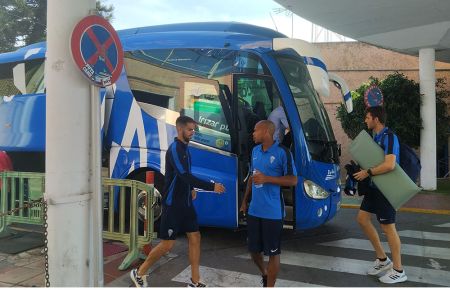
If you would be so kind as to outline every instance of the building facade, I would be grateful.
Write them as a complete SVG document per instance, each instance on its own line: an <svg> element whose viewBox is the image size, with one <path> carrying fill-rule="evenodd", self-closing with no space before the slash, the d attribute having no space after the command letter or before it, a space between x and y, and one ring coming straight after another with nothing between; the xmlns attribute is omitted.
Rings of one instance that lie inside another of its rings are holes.
<svg viewBox="0 0 450 290"><path fill-rule="evenodd" d="M316 46L321 49L328 71L336 73L346 81L351 91L354 90L370 79L368 78L372 76L381 80L391 73L397 72L401 73L418 82L419 80L419 57L408 55L384 49L374 46L359 42L331 42L329 43L315 43ZM338 143L342 145L341 167L348 163L351 159L348 149L351 141L341 127L340 121L336 119L337 108L341 103L342 99L338 90L332 86L330 97L326 98L322 98L329 116ZM446 78L447 82L447 89L450 89L450 63L435 62L436 78ZM343 169L341 177L347 173Z"/></svg>

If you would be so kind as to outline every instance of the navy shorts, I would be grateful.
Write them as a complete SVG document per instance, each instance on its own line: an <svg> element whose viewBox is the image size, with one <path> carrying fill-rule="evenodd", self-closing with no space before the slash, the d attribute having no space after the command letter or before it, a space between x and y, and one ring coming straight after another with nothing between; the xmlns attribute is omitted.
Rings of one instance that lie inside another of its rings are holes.
<svg viewBox="0 0 450 290"><path fill-rule="evenodd" d="M196 212L193 206L189 207L183 207L163 206L159 234L159 238L165 240L175 240L179 234L186 233L195 232L199 231Z"/></svg>
<svg viewBox="0 0 450 290"><path fill-rule="evenodd" d="M372 189L364 195L364 198L359 209L371 213L376 214L377 219L380 224L391 224L395 223L396 211L389 202L384 196L378 189Z"/></svg>
<svg viewBox="0 0 450 290"><path fill-rule="evenodd" d="M266 219L248 215L247 220L248 248L250 252L255 253L259 253L264 252L264 255L269 256L273 256L281 254L281 235L283 227L283 220Z"/></svg>

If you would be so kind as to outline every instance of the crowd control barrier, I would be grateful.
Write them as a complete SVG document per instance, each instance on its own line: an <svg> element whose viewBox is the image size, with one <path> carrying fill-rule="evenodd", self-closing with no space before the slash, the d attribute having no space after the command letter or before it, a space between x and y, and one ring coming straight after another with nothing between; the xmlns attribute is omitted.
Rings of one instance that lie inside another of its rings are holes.
<svg viewBox="0 0 450 290"><path fill-rule="evenodd" d="M127 245L129 250L127 255L119 266L119 270L125 270L139 257L141 248L152 241L156 236L153 229L154 222L153 205L155 201L153 184L148 184L132 180L102 178L103 196L103 238L121 242ZM0 235L6 233L9 225L13 223L40 225L44 225L44 207L45 177L44 173L10 172L0 172Z"/></svg>

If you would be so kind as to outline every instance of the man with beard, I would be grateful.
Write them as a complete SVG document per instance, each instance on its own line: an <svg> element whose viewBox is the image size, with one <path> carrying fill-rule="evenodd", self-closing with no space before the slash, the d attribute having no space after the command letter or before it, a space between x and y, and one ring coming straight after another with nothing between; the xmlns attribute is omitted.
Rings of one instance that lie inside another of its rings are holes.
<svg viewBox="0 0 450 290"><path fill-rule="evenodd" d="M192 273L190 287L206 287L206 285L200 282L199 266L200 256L200 235L197 217L192 201L196 197L196 193L192 188L200 188L209 191L213 191L219 193L225 192L225 187L221 183L208 182L195 177L191 172L191 158L188 148L188 144L194 134L196 123L192 118L185 116L179 116L176 121L177 136L174 141L170 146L166 154L166 161L165 184L162 213L159 236L161 241L149 254L145 261L138 269L134 269L130 272L130 276L136 287L147 287L146 274L150 267L172 248L178 235L184 232L187 234L189 249L189 257Z"/></svg>
<svg viewBox="0 0 450 290"><path fill-rule="evenodd" d="M367 188L357 216L357 220L363 231L370 241L375 251L376 259L373 265L367 272L368 275L378 276L380 274L385 274L378 279L383 283L393 284L406 281L407 277L402 266L401 257L401 242L395 226L396 211L377 187L371 182L371 186ZM386 114L384 108L380 106L366 108L365 122L369 130L372 130L374 135L374 141L384 150L385 154L384 161L376 166L366 170L362 170L354 174L355 179L361 181L371 176L384 174L395 169L395 164L399 163L400 149L398 138L389 128L385 126L386 118ZM385 233L392 256L392 262L387 256L383 248L378 234L371 221L371 214L375 214L383 232Z"/></svg>

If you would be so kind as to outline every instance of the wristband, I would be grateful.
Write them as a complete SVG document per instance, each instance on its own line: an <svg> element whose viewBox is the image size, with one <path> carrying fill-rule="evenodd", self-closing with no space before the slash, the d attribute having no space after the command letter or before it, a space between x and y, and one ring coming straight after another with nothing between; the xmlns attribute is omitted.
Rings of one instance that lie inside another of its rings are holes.
<svg viewBox="0 0 450 290"><path fill-rule="evenodd" d="M371 169L370 167L367 171L368 174L371 178L373 175L373 174Z"/></svg>

